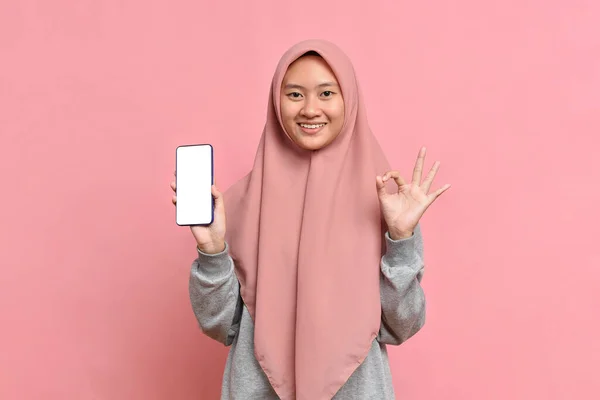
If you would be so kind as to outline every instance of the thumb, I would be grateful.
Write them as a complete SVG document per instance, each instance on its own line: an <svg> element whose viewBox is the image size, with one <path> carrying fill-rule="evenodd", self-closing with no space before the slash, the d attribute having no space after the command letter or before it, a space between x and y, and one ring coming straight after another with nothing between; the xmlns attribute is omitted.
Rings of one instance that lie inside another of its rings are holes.
<svg viewBox="0 0 600 400"><path fill-rule="evenodd" d="M219 191L215 185L212 185L211 190L212 195L215 201L215 208L219 208L223 207L223 194Z"/></svg>
<svg viewBox="0 0 600 400"><path fill-rule="evenodd" d="M222 200L222 194L215 185L212 185L211 188L211 193L215 200L215 201L219 201Z"/></svg>

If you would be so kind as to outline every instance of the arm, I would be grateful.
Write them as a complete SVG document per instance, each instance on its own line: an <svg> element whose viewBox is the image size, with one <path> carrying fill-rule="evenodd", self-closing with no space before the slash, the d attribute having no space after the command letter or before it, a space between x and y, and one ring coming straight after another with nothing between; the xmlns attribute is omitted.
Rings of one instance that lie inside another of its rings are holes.
<svg viewBox="0 0 600 400"><path fill-rule="evenodd" d="M189 283L189 291L193 311L202 330L206 335L228 346L232 343L238 331L243 307L239 290L239 282L234 271L234 264L229 254L227 244L222 252L214 254L209 254L198 251L198 257L192 264Z"/></svg>
<svg viewBox="0 0 600 400"><path fill-rule="evenodd" d="M407 239L392 240L386 231L385 238L387 250L381 261L380 288L382 312L382 322L378 337L378 342L394 345L399 345L415 334L424 325L426 304L424 292L420 284L424 272L423 255L423 246L420 228L418 224L413 235Z"/></svg>

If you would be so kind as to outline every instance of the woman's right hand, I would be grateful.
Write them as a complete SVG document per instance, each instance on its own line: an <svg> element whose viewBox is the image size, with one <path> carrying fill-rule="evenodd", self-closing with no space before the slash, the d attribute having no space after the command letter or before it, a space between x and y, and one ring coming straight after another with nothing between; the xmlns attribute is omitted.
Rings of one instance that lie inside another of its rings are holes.
<svg viewBox="0 0 600 400"><path fill-rule="evenodd" d="M214 185L210 188L214 199L214 219L212 224L206 226L202 225L196 225L190 226L193 235L197 243L198 249L203 252L209 254L215 254L221 252L225 249L225 243L226 221L223 196ZM170 186L175 193L171 200L175 206L177 202L176 191L176 183L174 179Z"/></svg>

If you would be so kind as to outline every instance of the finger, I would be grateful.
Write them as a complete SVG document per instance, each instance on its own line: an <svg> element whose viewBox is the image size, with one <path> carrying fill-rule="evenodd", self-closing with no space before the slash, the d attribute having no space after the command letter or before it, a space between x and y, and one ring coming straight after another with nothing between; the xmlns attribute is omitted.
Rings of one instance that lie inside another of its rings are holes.
<svg viewBox="0 0 600 400"><path fill-rule="evenodd" d="M384 182L382 177L381 176L377 176L376 179L376 184L378 195L381 198L386 197L384 196L388 195L386 188L385 182Z"/></svg>
<svg viewBox="0 0 600 400"><path fill-rule="evenodd" d="M383 175L383 182L385 182L391 178L395 181L398 186L398 190L399 190L401 186L405 185L406 183L402 177L400 175L399 171L390 171Z"/></svg>
<svg viewBox="0 0 600 400"><path fill-rule="evenodd" d="M170 187L171 187L173 191L176 191L176 183L177 182L173 181L170 183Z"/></svg>
<svg viewBox="0 0 600 400"><path fill-rule="evenodd" d="M212 185L211 188L211 192L213 197L215 201L215 207L219 207L222 206L223 202L223 196L221 192L219 191L215 185Z"/></svg>
<svg viewBox="0 0 600 400"><path fill-rule="evenodd" d="M429 195L431 202L435 201L439 196L451 187L451 185L450 184L446 184L441 188L437 190L433 193Z"/></svg>
<svg viewBox="0 0 600 400"><path fill-rule="evenodd" d="M177 197L175 195L173 196L172 197L172 202L175 206L177 202Z"/></svg>
<svg viewBox="0 0 600 400"><path fill-rule="evenodd" d="M429 172L427 176L423 182L421 186L424 192L427 193L429 192L431 185L439 169L440 163L439 161L436 161Z"/></svg>
<svg viewBox="0 0 600 400"><path fill-rule="evenodd" d="M413 171L413 175L412 182L416 184L418 186L420 186L421 182L423 166L426 152L426 148L422 147L417 158L417 160Z"/></svg>

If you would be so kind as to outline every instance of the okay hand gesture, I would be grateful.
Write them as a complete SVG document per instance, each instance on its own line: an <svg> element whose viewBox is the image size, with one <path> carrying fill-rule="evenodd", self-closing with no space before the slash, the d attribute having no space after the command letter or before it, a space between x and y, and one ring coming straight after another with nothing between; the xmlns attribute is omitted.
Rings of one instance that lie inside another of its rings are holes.
<svg viewBox="0 0 600 400"><path fill-rule="evenodd" d="M406 183L398 171L388 171L382 176L376 176L376 184L383 216L387 224L390 237L395 240L411 237L420 219L428 207L445 191L450 188L450 184L445 185L434 192L429 194L430 188L441 163L435 162L425 179L421 184L423 167L426 151L424 146L420 151L413 172L412 182ZM384 183L393 178L398 187L397 193L388 193Z"/></svg>

